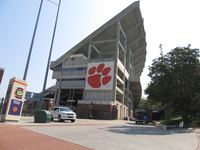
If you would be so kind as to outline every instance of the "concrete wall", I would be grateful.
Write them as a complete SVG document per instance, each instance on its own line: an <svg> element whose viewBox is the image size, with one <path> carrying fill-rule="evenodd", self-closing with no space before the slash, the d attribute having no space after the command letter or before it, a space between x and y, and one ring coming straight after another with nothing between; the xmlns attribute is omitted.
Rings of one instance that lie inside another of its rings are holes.
<svg viewBox="0 0 200 150"><path fill-rule="evenodd" d="M111 105L92 104L79 104L76 111L77 115L78 118L82 118L99 119L117 119L117 115L118 113L116 108Z"/></svg>

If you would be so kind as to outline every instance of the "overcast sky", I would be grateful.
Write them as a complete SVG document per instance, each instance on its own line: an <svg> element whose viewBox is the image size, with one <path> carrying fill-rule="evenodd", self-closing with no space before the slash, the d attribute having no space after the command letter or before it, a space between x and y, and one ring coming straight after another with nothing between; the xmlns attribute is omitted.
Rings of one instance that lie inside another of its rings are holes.
<svg viewBox="0 0 200 150"><path fill-rule="evenodd" d="M147 50L146 63L141 79L143 89L145 89L150 80L147 76L148 72L148 66L151 65L153 59L158 57L160 53L159 44L163 44L163 49L164 53L179 46L186 46L190 43L192 48L200 48L200 14L200 0L141 0L140 4L142 15L144 19L144 25L146 33ZM23 78L24 69L30 45L39 5L41 0L0 0L0 67L5 69L3 80L0 86L0 98L5 96L8 84L10 78L14 77ZM121 11L135 1L133 0L62 0L54 46L51 60L55 60L87 36ZM57 7L46 0L44 1L33 50L28 73L27 75L28 89L29 91L40 92L42 89L47 61L56 13ZM56 81L51 79L52 75L51 70L48 77L47 87L53 85Z"/></svg>

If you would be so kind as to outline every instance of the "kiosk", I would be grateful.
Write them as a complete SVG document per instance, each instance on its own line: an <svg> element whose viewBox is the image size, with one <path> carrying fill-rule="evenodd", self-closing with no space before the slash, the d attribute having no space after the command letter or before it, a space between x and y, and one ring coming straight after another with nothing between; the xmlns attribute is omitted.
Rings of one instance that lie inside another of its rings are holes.
<svg viewBox="0 0 200 150"><path fill-rule="evenodd" d="M21 116L23 106L24 102L25 93L26 93L27 82L23 80L18 79L14 77L15 78L10 79L5 100L2 114L4 115L2 117L4 121L19 121Z"/></svg>

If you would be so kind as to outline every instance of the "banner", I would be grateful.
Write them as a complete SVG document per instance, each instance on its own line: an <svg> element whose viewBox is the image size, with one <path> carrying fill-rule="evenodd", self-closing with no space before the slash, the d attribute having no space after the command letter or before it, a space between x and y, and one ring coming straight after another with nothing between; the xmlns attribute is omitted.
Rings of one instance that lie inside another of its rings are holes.
<svg viewBox="0 0 200 150"><path fill-rule="evenodd" d="M87 73L86 80L85 90L112 90L113 88L113 80L114 66L114 62L99 62L97 63L88 63L87 69Z"/></svg>
<svg viewBox="0 0 200 150"><path fill-rule="evenodd" d="M22 108L22 101L12 99L11 102L8 114L10 115L14 115L19 116L20 114L20 112Z"/></svg>

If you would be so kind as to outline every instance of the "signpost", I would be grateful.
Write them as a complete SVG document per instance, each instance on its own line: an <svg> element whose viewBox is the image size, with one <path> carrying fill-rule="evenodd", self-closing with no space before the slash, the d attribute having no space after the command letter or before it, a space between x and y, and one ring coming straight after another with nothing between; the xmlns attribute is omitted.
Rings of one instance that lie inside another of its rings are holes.
<svg viewBox="0 0 200 150"><path fill-rule="evenodd" d="M27 82L23 80L20 80L16 78L11 78L13 79L10 79L9 85L8 87L6 96L2 113L3 114L2 116L3 120L14 121L19 121L20 119L23 106L24 102L25 94L26 92Z"/></svg>

